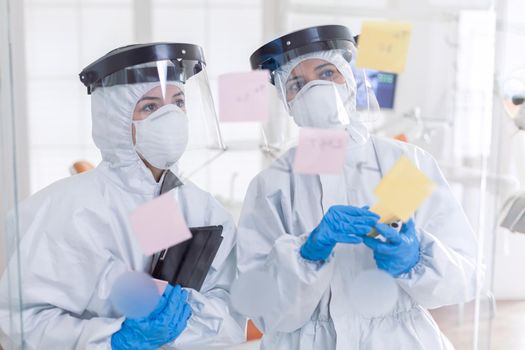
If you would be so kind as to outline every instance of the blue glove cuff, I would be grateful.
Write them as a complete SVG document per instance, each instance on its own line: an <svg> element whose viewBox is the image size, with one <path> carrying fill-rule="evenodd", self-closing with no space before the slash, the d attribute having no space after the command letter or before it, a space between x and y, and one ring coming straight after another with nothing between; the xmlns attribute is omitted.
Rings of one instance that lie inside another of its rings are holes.
<svg viewBox="0 0 525 350"><path fill-rule="evenodd" d="M141 342L135 342L135 344L131 344L125 340L120 330L119 331L113 334L111 338L111 346L112 350L154 350L158 347L153 347L148 344Z"/></svg>
<svg viewBox="0 0 525 350"><path fill-rule="evenodd" d="M421 260L421 254L418 250L418 254L414 257L413 261L406 269L402 271L398 274L393 277L397 277L396 278L404 274L406 274L410 272Z"/></svg>
<svg viewBox="0 0 525 350"><path fill-rule="evenodd" d="M323 261L327 260L331 253L335 245L323 245L318 242L317 244L313 244L310 239L306 239L308 240L302 245L300 250L300 254L304 259L312 261Z"/></svg>
<svg viewBox="0 0 525 350"><path fill-rule="evenodd" d="M118 331L111 336L111 348L114 350L123 350L127 348L121 344L120 333L120 331Z"/></svg>

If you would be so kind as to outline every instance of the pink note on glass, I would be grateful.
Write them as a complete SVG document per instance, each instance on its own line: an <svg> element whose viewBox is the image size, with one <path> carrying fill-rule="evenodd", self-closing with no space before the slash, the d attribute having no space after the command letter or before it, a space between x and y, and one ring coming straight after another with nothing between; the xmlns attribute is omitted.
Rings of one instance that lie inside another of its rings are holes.
<svg viewBox="0 0 525 350"><path fill-rule="evenodd" d="M257 71L225 74L220 76L218 81L219 89L219 114L221 122L263 122L268 120L269 110L269 90L271 86L269 82L269 73L265 70L259 70Z"/></svg>
<svg viewBox="0 0 525 350"><path fill-rule="evenodd" d="M299 132L299 143L295 153L294 169L296 173L309 174L337 174L341 173L343 168L349 136L345 130L335 129L301 128Z"/></svg>
<svg viewBox="0 0 525 350"><path fill-rule="evenodd" d="M189 239L192 237L191 233L179 208L172 193L168 192L141 206L132 211L129 217L133 231L140 243L145 255L150 255Z"/></svg>
<svg viewBox="0 0 525 350"><path fill-rule="evenodd" d="M160 295L162 296L168 284L168 282L166 281L153 278L153 280L158 290Z"/></svg>

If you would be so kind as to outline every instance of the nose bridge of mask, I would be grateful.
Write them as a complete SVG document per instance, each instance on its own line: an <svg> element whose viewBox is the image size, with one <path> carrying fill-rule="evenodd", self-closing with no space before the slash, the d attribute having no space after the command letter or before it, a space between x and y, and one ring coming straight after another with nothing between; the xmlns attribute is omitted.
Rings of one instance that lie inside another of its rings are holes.
<svg viewBox="0 0 525 350"><path fill-rule="evenodd" d="M323 87L323 93L324 97L332 101L324 101L330 103L335 103L339 112L341 106L346 106L354 95L349 90L349 89L345 83L341 84L338 84L334 82L325 80L313 80L305 84L302 88L293 99L288 102L288 107L290 111L293 104L299 102L297 101L303 100L303 103L309 104L309 98L315 87ZM316 89L316 91L320 91L320 89ZM315 101L316 103L319 101Z"/></svg>
<svg viewBox="0 0 525 350"><path fill-rule="evenodd" d="M306 94L309 90L316 86L320 86L324 85L325 86L334 84L330 81L324 80L311 80L302 87L299 92L295 95L293 99L288 102L289 104L294 102L294 100L300 99L302 95Z"/></svg>
<svg viewBox="0 0 525 350"><path fill-rule="evenodd" d="M137 123L152 122L162 117L167 116L174 113L179 114L185 114L185 112L179 107L173 104L166 104L151 114L146 118L142 120L132 122Z"/></svg>
<svg viewBox="0 0 525 350"><path fill-rule="evenodd" d="M349 98L341 95L349 95L345 84L337 84L330 81L311 81L300 91L294 99L289 102L289 111L298 125L305 127L337 127L350 124L348 110L343 102Z"/></svg>

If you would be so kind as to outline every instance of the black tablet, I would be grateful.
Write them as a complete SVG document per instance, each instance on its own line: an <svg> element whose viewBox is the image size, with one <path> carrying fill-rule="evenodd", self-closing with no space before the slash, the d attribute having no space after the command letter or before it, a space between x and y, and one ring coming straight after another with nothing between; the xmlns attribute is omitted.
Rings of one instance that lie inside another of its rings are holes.
<svg viewBox="0 0 525 350"><path fill-rule="evenodd" d="M213 261L217 253L223 238L222 236L223 226L206 226L204 227L196 227L190 228L193 237L189 240L180 243L162 251L152 270L152 276L157 279L168 281L172 285L179 284L183 287L200 290Z"/></svg>

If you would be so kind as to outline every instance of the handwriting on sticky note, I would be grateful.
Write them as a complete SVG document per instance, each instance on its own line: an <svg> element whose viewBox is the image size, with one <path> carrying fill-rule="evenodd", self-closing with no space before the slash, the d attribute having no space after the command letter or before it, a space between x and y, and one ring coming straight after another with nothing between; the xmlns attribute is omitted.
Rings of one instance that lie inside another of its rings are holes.
<svg viewBox="0 0 525 350"><path fill-rule="evenodd" d="M399 22L377 21L368 21L363 22L361 34L359 36L357 60L356 67L374 69L388 72L399 73L404 71L410 41L411 31L411 26L409 23Z"/></svg>
<svg viewBox="0 0 525 350"><path fill-rule="evenodd" d="M430 196L435 187L435 183L422 172L406 157L402 156L383 178L374 191L379 200L377 205L382 211L386 211L394 219L405 221L410 217L423 202L426 198Z"/></svg>
<svg viewBox="0 0 525 350"><path fill-rule="evenodd" d="M239 73L231 73L219 76L219 112L220 120L224 122L249 122L258 121L263 122L267 120L269 115L269 90L271 87L269 83L269 73L265 70L258 70L258 71Z"/></svg>
<svg viewBox="0 0 525 350"><path fill-rule="evenodd" d="M192 237L191 233L179 208L172 193L169 192L133 210L129 216L132 229L138 240L145 254L150 255L189 239Z"/></svg>
<svg viewBox="0 0 525 350"><path fill-rule="evenodd" d="M296 173L309 174L337 174L341 173L343 169L348 141L349 135L345 130L333 129L301 128L299 132L299 143L296 151L294 163L294 170Z"/></svg>

